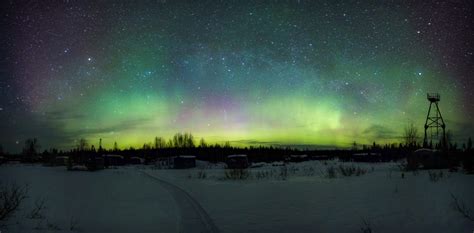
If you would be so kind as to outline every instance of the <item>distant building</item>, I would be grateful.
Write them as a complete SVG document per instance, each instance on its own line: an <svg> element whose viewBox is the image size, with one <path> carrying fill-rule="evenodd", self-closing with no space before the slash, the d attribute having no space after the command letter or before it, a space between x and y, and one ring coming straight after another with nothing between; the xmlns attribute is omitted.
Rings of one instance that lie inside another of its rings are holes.
<svg viewBox="0 0 474 233"><path fill-rule="evenodd" d="M441 152L442 151L436 150L423 148L415 151L414 151L412 155L407 157L407 162L411 164L414 164L420 166L424 169L436 169L447 168L449 167L449 163L447 159Z"/></svg>
<svg viewBox="0 0 474 233"><path fill-rule="evenodd" d="M120 155L109 154L107 155L103 155L104 163L105 167L112 166L121 166L125 164L124 157Z"/></svg>
<svg viewBox="0 0 474 233"><path fill-rule="evenodd" d="M142 158L134 156L135 157L130 157L129 162L131 164L143 164L145 160Z"/></svg>

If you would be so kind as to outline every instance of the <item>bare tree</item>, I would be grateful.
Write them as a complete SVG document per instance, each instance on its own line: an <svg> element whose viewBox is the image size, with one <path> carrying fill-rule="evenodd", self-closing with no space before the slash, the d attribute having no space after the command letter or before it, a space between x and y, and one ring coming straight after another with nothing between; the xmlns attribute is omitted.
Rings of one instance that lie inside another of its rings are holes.
<svg viewBox="0 0 474 233"><path fill-rule="evenodd" d="M165 147L166 143L164 139L160 137L155 137L154 148L157 149L161 149Z"/></svg>
<svg viewBox="0 0 474 233"><path fill-rule="evenodd" d="M32 138L25 140L25 144L23 149L23 153L26 155L33 155L37 153L37 152L40 148L39 142L38 142L37 138Z"/></svg>
<svg viewBox="0 0 474 233"><path fill-rule="evenodd" d="M207 146L207 144L204 139L205 138L201 138L200 140L199 147L204 148L208 147Z"/></svg>
<svg viewBox="0 0 474 233"><path fill-rule="evenodd" d="M405 146L412 148L416 147L418 139L419 139L419 134L418 130L413 123L409 123L404 129L404 133L403 137Z"/></svg>
<svg viewBox="0 0 474 233"><path fill-rule="evenodd" d="M88 146L88 143L86 139L82 138L81 138L78 143L77 146L78 150L81 151L86 151Z"/></svg>

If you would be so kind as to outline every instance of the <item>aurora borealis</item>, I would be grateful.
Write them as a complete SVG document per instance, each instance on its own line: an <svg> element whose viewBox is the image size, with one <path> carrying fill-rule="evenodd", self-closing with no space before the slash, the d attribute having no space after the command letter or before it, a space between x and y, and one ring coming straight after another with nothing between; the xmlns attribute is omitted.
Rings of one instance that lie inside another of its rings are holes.
<svg viewBox="0 0 474 233"><path fill-rule="evenodd" d="M236 1L2 1L2 13L0 95L0 144L10 151L21 150L23 140L29 137L38 137L43 147L71 148L81 136L96 145L100 137L108 148L116 141L123 147L140 146L158 136L168 138L177 132L192 132L197 139L203 137L210 143L229 141L237 146L260 145L304 145L320 147L347 147L354 141L361 143L399 142L405 125L412 121L422 132L428 106L426 92L440 92L441 98L440 107L447 125L456 140L463 141L473 133L473 30L472 1L270 1L266 2Z"/></svg>

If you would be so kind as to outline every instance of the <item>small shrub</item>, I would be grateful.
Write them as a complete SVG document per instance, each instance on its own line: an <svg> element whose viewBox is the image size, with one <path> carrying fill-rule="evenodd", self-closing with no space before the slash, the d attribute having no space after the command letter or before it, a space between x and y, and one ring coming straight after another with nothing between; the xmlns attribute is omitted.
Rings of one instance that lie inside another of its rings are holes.
<svg viewBox="0 0 474 233"><path fill-rule="evenodd" d="M1 185L0 188L0 221L8 219L18 208L22 202L27 196L28 189L27 186L21 187L15 184L10 184L12 185Z"/></svg>
<svg viewBox="0 0 474 233"><path fill-rule="evenodd" d="M358 176L363 175L367 173L367 170L359 167L355 167L354 165L346 166L341 164L338 168L341 175L346 176L354 176L352 175Z"/></svg>
<svg viewBox="0 0 474 233"><path fill-rule="evenodd" d="M248 170L246 169L228 169L230 170L225 170L225 178L231 180L244 180L248 178L250 174Z"/></svg>
<svg viewBox="0 0 474 233"><path fill-rule="evenodd" d="M451 192L452 201L452 205L455 211L459 213L464 217L474 222L474 218L472 215L471 210L467 207L465 203L453 194Z"/></svg>
<svg viewBox="0 0 474 233"><path fill-rule="evenodd" d="M367 219L363 219L362 222L362 224L360 228L360 232L363 233L372 233L372 231L373 233L371 224Z"/></svg>
<svg viewBox="0 0 474 233"><path fill-rule="evenodd" d="M33 219L43 219L44 217L42 212L46 209L45 204L45 200L43 199L36 199L34 205L35 205L28 216L28 218Z"/></svg>
<svg viewBox="0 0 474 233"><path fill-rule="evenodd" d="M76 219L72 216L71 215L70 224L69 230L71 231L75 231L77 228L78 223Z"/></svg>
<svg viewBox="0 0 474 233"><path fill-rule="evenodd" d="M336 178L337 176L336 168L333 166L328 166L326 169L326 177L329 178Z"/></svg>
<svg viewBox="0 0 474 233"><path fill-rule="evenodd" d="M204 169L200 169L202 170L198 171L197 176L198 179L205 179L207 178L207 174L205 170Z"/></svg>
<svg viewBox="0 0 474 233"><path fill-rule="evenodd" d="M288 168L285 164L285 166L282 166L280 167L279 176L282 180L286 180L288 177Z"/></svg>
<svg viewBox="0 0 474 233"><path fill-rule="evenodd" d="M51 230L58 231L62 229L57 225L49 222L48 221L46 225L48 230Z"/></svg>
<svg viewBox="0 0 474 233"><path fill-rule="evenodd" d="M432 182L436 182L440 180L443 176L443 171L435 172L436 171L431 172L433 171L428 171L430 181Z"/></svg>

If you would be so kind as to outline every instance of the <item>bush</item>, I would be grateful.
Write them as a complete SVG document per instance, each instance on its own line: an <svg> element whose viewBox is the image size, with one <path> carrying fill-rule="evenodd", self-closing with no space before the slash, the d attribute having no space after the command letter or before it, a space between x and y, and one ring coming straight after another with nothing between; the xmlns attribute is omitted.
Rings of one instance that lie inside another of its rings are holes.
<svg viewBox="0 0 474 233"><path fill-rule="evenodd" d="M207 174L205 170L204 169L200 169L202 170L198 171L197 176L198 179L203 179L207 178Z"/></svg>
<svg viewBox="0 0 474 233"><path fill-rule="evenodd" d="M436 182L440 180L443 176L443 171L435 172L437 171L428 171L430 181L432 182Z"/></svg>
<svg viewBox="0 0 474 233"><path fill-rule="evenodd" d="M363 175L367 173L367 170L359 167L355 167L354 165L346 166L342 165L339 165L339 171L341 175L346 176L351 176L353 175L358 176Z"/></svg>
<svg viewBox="0 0 474 233"><path fill-rule="evenodd" d="M225 178L231 180L244 180L248 178L250 174L248 170L246 169L228 169L230 170L225 170Z"/></svg>
<svg viewBox="0 0 474 233"><path fill-rule="evenodd" d="M452 201L452 205L454 210L462 215L464 218L469 219L469 220L474 222L474 216L472 216L471 211L462 200L461 200L453 194L451 192Z"/></svg>
<svg viewBox="0 0 474 233"><path fill-rule="evenodd" d="M283 180L286 180L288 177L288 168L285 164L285 166L280 167L279 177Z"/></svg>
<svg viewBox="0 0 474 233"><path fill-rule="evenodd" d="M0 221L2 221L8 219L18 208L22 202L27 196L27 192L28 192L27 186L21 187L15 184L10 184L12 185L1 185L0 188Z"/></svg>
<svg viewBox="0 0 474 233"><path fill-rule="evenodd" d="M360 228L360 232L363 233L371 233L373 232L372 229L371 223L369 221L365 219L363 219L362 222L362 224Z"/></svg>
<svg viewBox="0 0 474 233"><path fill-rule="evenodd" d="M337 174L336 169L334 166L328 166L326 169L326 177L329 178L336 178Z"/></svg>

